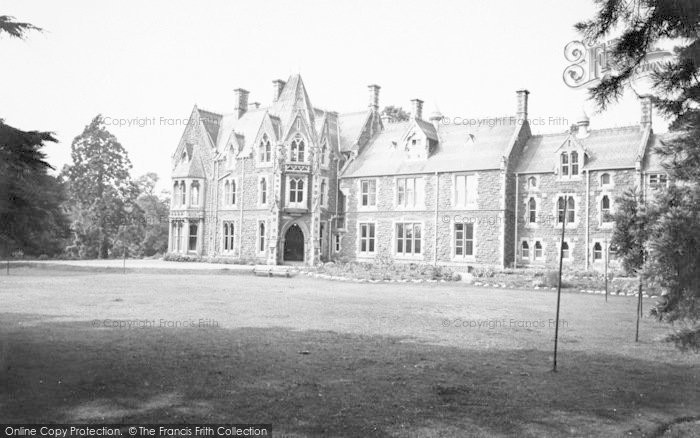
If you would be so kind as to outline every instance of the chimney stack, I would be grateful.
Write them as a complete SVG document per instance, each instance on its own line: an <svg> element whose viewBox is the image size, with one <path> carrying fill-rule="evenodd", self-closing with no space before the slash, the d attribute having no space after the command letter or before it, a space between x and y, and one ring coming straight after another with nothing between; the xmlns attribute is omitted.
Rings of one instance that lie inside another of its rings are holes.
<svg viewBox="0 0 700 438"><path fill-rule="evenodd" d="M237 118L240 119L244 115L248 108L248 101L249 91L239 88L234 90L234 94L235 104L234 110L237 114Z"/></svg>
<svg viewBox="0 0 700 438"><path fill-rule="evenodd" d="M412 115L414 119L422 119L422 113L423 101L419 99L415 99L411 100L413 107Z"/></svg>
<svg viewBox="0 0 700 438"><path fill-rule="evenodd" d="M640 125L642 129L651 128L652 124L652 107L651 98L648 94L640 97L641 105L641 112Z"/></svg>
<svg viewBox="0 0 700 438"><path fill-rule="evenodd" d="M380 85L373 84L368 86L369 92L369 107L375 111L379 111L379 97Z"/></svg>
<svg viewBox="0 0 700 438"><path fill-rule="evenodd" d="M589 130L590 120L584 110L582 113L577 122L577 127L576 134L577 138L586 138L589 134Z"/></svg>
<svg viewBox="0 0 700 438"><path fill-rule="evenodd" d="M286 82L280 79L278 79L273 81L273 102L276 102L279 98L286 84Z"/></svg>
<svg viewBox="0 0 700 438"><path fill-rule="evenodd" d="M518 123L523 123L528 117L528 100L529 90L523 89L516 91L517 101L516 115L516 119Z"/></svg>

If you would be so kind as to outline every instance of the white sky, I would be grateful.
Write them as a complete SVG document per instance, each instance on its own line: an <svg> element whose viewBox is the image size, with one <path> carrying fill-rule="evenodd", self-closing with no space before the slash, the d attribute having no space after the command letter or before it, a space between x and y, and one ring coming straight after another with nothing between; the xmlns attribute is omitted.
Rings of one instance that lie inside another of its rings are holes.
<svg viewBox="0 0 700 438"><path fill-rule="evenodd" d="M58 169L70 161L70 143L98 112L113 119L156 118L155 126L109 127L126 148L133 164L133 177L155 170L165 181L170 178L170 158L184 127L161 125L160 119L186 119L195 103L202 108L229 114L233 109L233 89L240 87L251 91L250 101L269 103L272 93L271 81L300 71L314 106L342 112L366 109L368 100L367 84L381 84L380 106L394 104L410 110L410 98L425 99L424 113L431 113L437 104L444 116L470 118L513 116L515 109L515 90L526 87L530 92L530 118L544 118L545 126L532 126L536 133L564 131L585 109L590 114L594 111L584 89L574 90L564 85L561 74L568 64L562 52L566 43L579 38L572 26L578 21L593 16L593 0L485 1L216 1L51 1L3 0L0 15L11 15L46 29L43 34L31 33L26 41L0 39L0 118L19 129L55 131L60 143L46 146L50 162ZM604 113L591 116L591 129L637 124L640 108L632 94ZM549 117L568 119L563 125L547 124ZM656 132L665 131L665 123L655 115Z"/></svg>

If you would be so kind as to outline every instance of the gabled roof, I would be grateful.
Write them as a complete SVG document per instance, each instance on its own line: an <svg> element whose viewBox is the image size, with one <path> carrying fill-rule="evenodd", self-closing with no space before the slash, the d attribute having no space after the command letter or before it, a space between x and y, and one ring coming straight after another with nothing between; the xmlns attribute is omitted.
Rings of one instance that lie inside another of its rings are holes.
<svg viewBox="0 0 700 438"><path fill-rule="evenodd" d="M504 154L515 131L521 125L513 124L496 124L491 127L486 125L472 126L453 124L439 125L435 132L440 139L438 146L428 159L416 160L408 159L403 145L397 143L413 125L412 121L404 122L388 124L348 166L341 177L379 176L383 175L486 170L500 169Z"/></svg>
<svg viewBox="0 0 700 438"><path fill-rule="evenodd" d="M432 123L425 121L421 119L414 119L417 126L421 129L428 139L435 140L433 141L438 141L438 135L434 125Z"/></svg>
<svg viewBox="0 0 700 438"><path fill-rule="evenodd" d="M201 109L198 109L200 120L204 126L211 139L213 144L216 145L218 137L220 132L220 128L222 119L222 115L212 112Z"/></svg>
<svg viewBox="0 0 700 438"><path fill-rule="evenodd" d="M308 125L313 128L315 125L315 112L309 98L305 87L300 75L296 74L289 78L276 102L269 108L270 112L281 120L284 131L288 130L290 124L300 110Z"/></svg>
<svg viewBox="0 0 700 438"><path fill-rule="evenodd" d="M585 168L592 169L634 168L637 160L637 150L642 139L643 133L639 126L624 127L589 131L589 135L584 138L577 139L585 149L588 156ZM526 143L516 171L521 173L534 172L553 172L558 162L557 151L569 136L569 132L532 136Z"/></svg>
<svg viewBox="0 0 700 438"><path fill-rule="evenodd" d="M672 158L667 158L655 152L655 149L662 146L662 141L667 141L673 138L674 134L668 133L661 135L652 135L652 139L646 152L643 165L645 171L654 172L665 172L664 164L670 162Z"/></svg>
<svg viewBox="0 0 700 438"><path fill-rule="evenodd" d="M173 170L172 175L173 178L205 178L205 172L202 163L202 158L199 145L188 144L186 144L187 155L187 159L179 161Z"/></svg>
<svg viewBox="0 0 700 438"><path fill-rule="evenodd" d="M342 152L348 152L354 150L360 135L367 122L371 111L365 110L357 112L341 114L338 116L339 134L339 150Z"/></svg>

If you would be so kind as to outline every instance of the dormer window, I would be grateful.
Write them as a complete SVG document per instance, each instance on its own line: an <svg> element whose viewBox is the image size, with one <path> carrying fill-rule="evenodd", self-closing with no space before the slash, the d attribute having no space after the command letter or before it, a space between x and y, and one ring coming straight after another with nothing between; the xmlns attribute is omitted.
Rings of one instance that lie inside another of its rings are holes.
<svg viewBox="0 0 700 438"><path fill-rule="evenodd" d="M301 162L305 161L305 145L304 141L300 136L296 136L291 144L291 148L290 161L295 162Z"/></svg>
<svg viewBox="0 0 700 438"><path fill-rule="evenodd" d="M579 176L580 172L580 157L578 151L565 151L560 154L560 177L575 177Z"/></svg>
<svg viewBox="0 0 700 438"><path fill-rule="evenodd" d="M569 156L567 152L563 152L560 157L561 157L561 176L568 176L569 174Z"/></svg>

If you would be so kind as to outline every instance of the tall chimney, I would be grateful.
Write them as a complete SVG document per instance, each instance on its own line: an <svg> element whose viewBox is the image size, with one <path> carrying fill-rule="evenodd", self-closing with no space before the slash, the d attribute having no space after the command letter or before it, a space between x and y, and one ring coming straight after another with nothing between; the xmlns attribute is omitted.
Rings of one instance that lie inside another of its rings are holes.
<svg viewBox="0 0 700 438"><path fill-rule="evenodd" d="M589 134L590 119L583 110L577 122L577 127L576 134L577 138L586 138Z"/></svg>
<svg viewBox="0 0 700 438"><path fill-rule="evenodd" d="M413 110L412 114L413 118L418 119L422 119L422 113L423 101L417 98L412 100L411 101L413 105Z"/></svg>
<svg viewBox="0 0 700 438"><path fill-rule="evenodd" d="M379 97L380 85L373 84L368 86L369 92L369 107L375 111L379 111Z"/></svg>
<svg viewBox="0 0 700 438"><path fill-rule="evenodd" d="M276 102L279 98L286 84L286 82L280 79L278 79L273 81L273 102Z"/></svg>
<svg viewBox="0 0 700 438"><path fill-rule="evenodd" d="M528 99L529 91L525 89L516 91L517 101L516 115L516 119L518 123L523 123L528 117Z"/></svg>
<svg viewBox="0 0 700 438"><path fill-rule="evenodd" d="M234 90L234 94L235 104L234 110L237 114L237 118L240 119L244 115L248 108L248 101L249 91L239 88Z"/></svg>
<svg viewBox="0 0 700 438"><path fill-rule="evenodd" d="M652 107L651 98L648 94L640 97L641 105L641 112L640 125L643 130L648 127L651 128L652 124Z"/></svg>

